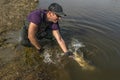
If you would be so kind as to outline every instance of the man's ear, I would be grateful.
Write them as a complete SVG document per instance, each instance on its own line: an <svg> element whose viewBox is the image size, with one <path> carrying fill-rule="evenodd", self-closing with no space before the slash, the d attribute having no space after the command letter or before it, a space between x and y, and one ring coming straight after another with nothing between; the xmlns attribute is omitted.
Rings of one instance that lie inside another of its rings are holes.
<svg viewBox="0 0 120 80"><path fill-rule="evenodd" d="M48 19L51 15L51 11L48 11L47 14Z"/></svg>
<svg viewBox="0 0 120 80"><path fill-rule="evenodd" d="M52 16L53 14L53 12L51 11L49 11L49 15Z"/></svg>
<svg viewBox="0 0 120 80"><path fill-rule="evenodd" d="M51 13L51 11L48 11L49 16Z"/></svg>

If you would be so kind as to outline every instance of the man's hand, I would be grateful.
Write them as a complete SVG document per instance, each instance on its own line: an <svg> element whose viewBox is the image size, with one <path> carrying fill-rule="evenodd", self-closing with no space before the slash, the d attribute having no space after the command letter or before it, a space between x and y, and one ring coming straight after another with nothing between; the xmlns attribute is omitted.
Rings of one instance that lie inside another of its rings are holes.
<svg viewBox="0 0 120 80"><path fill-rule="evenodd" d="M71 52L69 51L65 53L65 56L67 56L71 58L74 58L74 56L73 52Z"/></svg>
<svg viewBox="0 0 120 80"><path fill-rule="evenodd" d="M45 51L43 50L45 49L41 48L39 50L38 48L38 53L41 54Z"/></svg>

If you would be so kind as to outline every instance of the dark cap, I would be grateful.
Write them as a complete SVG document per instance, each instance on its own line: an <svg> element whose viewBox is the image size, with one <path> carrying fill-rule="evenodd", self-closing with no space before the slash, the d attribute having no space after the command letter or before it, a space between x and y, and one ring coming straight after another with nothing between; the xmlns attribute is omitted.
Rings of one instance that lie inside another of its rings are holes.
<svg viewBox="0 0 120 80"><path fill-rule="evenodd" d="M61 5L60 5L56 3L54 3L50 4L50 6L48 7L48 11L49 10L54 12L58 15L62 17L67 15L64 13L62 8Z"/></svg>

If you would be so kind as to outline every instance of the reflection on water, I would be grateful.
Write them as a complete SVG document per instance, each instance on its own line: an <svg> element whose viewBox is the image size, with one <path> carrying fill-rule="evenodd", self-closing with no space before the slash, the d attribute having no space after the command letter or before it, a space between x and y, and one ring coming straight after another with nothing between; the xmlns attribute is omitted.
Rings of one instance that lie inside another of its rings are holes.
<svg viewBox="0 0 120 80"><path fill-rule="evenodd" d="M75 67L77 66L73 63L72 65L70 64L68 69L67 69L71 77L71 80L90 80L88 79L95 80L120 80L120 78L118 74L120 74L120 44L120 34L119 36L120 30L120 1L118 0L48 0L41 0L40 2L40 6L38 7L46 7L52 2L57 2L61 4L63 7L66 14L67 12L67 17L62 20L62 23L60 20L60 27L61 25L63 35L68 44L70 43L69 39L70 39L74 36L77 40L84 43L85 47L84 56L93 63L95 67L99 69L99 71L93 72L85 71L87 72L81 71L80 67Z"/></svg>

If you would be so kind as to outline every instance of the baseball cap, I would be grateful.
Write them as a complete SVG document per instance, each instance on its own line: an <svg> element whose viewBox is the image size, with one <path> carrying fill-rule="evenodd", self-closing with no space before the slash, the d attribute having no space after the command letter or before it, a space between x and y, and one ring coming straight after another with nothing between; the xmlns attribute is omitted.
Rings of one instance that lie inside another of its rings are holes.
<svg viewBox="0 0 120 80"><path fill-rule="evenodd" d="M64 13L62 8L61 5L60 5L57 3L53 3L49 5L51 6L48 7L48 10L55 12L56 14L62 17L63 17L67 15Z"/></svg>

